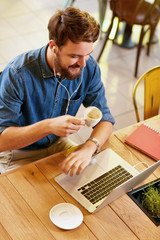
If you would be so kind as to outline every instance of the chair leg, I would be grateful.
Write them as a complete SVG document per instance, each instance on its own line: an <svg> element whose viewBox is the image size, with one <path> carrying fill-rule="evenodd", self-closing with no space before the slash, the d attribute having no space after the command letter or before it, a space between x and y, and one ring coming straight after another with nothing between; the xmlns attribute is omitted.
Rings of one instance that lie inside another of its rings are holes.
<svg viewBox="0 0 160 240"><path fill-rule="evenodd" d="M153 38L156 26L156 24L153 28L153 26L151 27L150 25L150 32L149 41L147 45L147 55L148 57L150 53L150 49L152 38Z"/></svg>
<svg viewBox="0 0 160 240"><path fill-rule="evenodd" d="M144 33L144 28L142 25L141 34L140 32L140 37L138 46L136 59L135 72L135 77L137 77L138 67L139 59L142 46L142 43L145 32Z"/></svg>
<svg viewBox="0 0 160 240"><path fill-rule="evenodd" d="M75 0L65 0L63 4L63 7L61 8L65 8L69 6L72 6Z"/></svg>
<svg viewBox="0 0 160 240"><path fill-rule="evenodd" d="M119 24L120 22L118 18L118 21L117 26L115 34L113 41L114 41L117 36L119 29Z"/></svg>
<svg viewBox="0 0 160 240"><path fill-rule="evenodd" d="M99 19L101 30L101 35L102 33L102 28L105 17L105 16L107 5L108 0L98 0L99 4Z"/></svg>
<svg viewBox="0 0 160 240"><path fill-rule="evenodd" d="M111 23L105 35L104 41L101 49L99 54L97 58L97 61L98 63L100 59L104 49L107 41L109 38L110 33L112 29L114 18L113 16L111 22Z"/></svg>

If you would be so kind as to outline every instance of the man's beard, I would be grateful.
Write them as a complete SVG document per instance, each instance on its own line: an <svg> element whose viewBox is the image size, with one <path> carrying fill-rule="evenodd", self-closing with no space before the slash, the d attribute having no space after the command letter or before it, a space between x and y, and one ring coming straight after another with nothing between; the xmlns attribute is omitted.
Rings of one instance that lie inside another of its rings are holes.
<svg viewBox="0 0 160 240"><path fill-rule="evenodd" d="M54 59L54 65L56 73L60 73L60 77L63 79L65 78L69 80L73 80L77 78L81 75L82 67L78 66L80 65L75 64L70 66L66 69L67 68L62 67L60 57L59 59L59 54L57 53L55 58ZM80 70L77 73L73 74L69 72L69 68L72 68L70 67L74 68L78 68Z"/></svg>

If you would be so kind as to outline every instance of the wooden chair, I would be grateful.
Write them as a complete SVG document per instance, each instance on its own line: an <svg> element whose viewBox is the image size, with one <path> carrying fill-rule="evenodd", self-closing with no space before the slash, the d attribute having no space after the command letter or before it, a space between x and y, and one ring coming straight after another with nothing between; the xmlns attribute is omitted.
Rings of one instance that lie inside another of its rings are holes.
<svg viewBox="0 0 160 240"><path fill-rule="evenodd" d="M115 17L116 18L118 18L118 23L116 27L116 33L117 33L120 21L121 22L126 22L127 25L132 27L134 25L140 25L141 27L141 31L138 44L135 68L135 74L134 72L135 77L137 77L139 58L142 46L142 43L145 35L148 30L150 33L149 40L147 48L147 55L149 55L151 41L153 36L160 17L160 0L156 0L152 3L147 2L144 0L111 0L110 3L110 7L112 11L112 17L111 22L105 36L104 42L100 51L97 61L101 60L100 59L106 44L109 39L109 36L112 30L113 25ZM114 37L113 42L115 38L116 37Z"/></svg>
<svg viewBox="0 0 160 240"><path fill-rule="evenodd" d="M137 121L138 123L140 120L139 113L136 98L136 94L138 87L143 80L144 82L144 120L154 116L158 115L160 106L160 66L157 66L150 69L142 75L136 83L134 87L133 94L132 99L133 97L133 103L136 115Z"/></svg>

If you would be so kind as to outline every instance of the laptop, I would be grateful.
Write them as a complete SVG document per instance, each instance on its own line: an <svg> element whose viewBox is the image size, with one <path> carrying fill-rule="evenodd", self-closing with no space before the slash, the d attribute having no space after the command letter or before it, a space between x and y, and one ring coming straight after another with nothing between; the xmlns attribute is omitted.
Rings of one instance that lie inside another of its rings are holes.
<svg viewBox="0 0 160 240"><path fill-rule="evenodd" d="M140 183L144 180L160 165L160 161L155 163L143 171L139 173L136 169L123 159L111 149L107 147L107 149L96 155L96 159L95 163L88 165L81 175L76 175L72 177L63 173L55 177L55 181L67 192L78 202L86 209L91 213L95 212L99 210L125 193Z"/></svg>

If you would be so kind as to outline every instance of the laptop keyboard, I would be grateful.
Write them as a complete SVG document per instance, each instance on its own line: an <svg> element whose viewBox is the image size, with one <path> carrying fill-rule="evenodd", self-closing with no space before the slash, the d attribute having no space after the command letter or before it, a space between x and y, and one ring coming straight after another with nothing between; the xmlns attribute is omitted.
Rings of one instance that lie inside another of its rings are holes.
<svg viewBox="0 0 160 240"><path fill-rule="evenodd" d="M85 185L79 188L78 191L83 195L93 204L94 204L101 200L107 196L108 196L111 191L118 186L126 181L132 177L133 177L130 173L125 170L122 166L118 165L118 166L114 168Z"/></svg>

